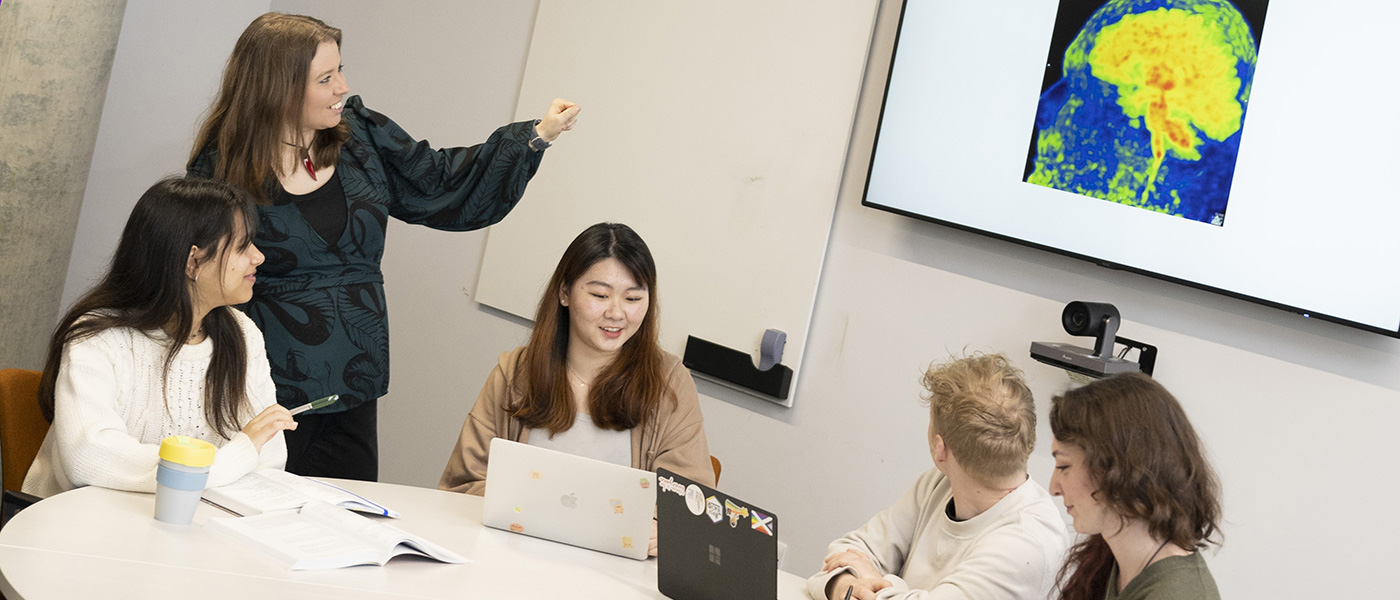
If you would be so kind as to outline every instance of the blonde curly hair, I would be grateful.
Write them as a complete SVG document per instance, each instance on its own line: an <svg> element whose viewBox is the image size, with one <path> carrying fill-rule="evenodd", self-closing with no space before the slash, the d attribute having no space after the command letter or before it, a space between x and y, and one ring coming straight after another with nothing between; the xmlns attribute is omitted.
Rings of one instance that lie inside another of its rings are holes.
<svg viewBox="0 0 1400 600"><path fill-rule="evenodd" d="M927 392L924 398L930 406L931 435L939 435L965 471L984 484L1025 472L1027 461L1036 441L1036 415L1033 396L1025 382L1022 371L1014 366L1005 355L979 353L930 366L921 380Z"/></svg>

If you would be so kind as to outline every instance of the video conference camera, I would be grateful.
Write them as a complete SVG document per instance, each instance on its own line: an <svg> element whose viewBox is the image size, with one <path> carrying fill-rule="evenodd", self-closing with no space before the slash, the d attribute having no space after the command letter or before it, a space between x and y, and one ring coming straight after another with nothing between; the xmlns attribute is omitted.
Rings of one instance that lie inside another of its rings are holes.
<svg viewBox="0 0 1400 600"><path fill-rule="evenodd" d="M1061 314L1061 322L1066 332L1075 336L1091 336L1096 339L1092 350L1070 344L1053 342L1032 342L1030 350L1031 356L1041 362L1094 378L1100 378L1121 373L1140 371L1148 375L1152 375L1157 351L1156 347L1116 335L1122 318L1119 312L1112 304L1080 301L1069 302ZM1138 353L1135 361L1126 358L1129 349L1136 349ZM1115 347L1120 344L1124 346L1123 352L1115 356Z"/></svg>

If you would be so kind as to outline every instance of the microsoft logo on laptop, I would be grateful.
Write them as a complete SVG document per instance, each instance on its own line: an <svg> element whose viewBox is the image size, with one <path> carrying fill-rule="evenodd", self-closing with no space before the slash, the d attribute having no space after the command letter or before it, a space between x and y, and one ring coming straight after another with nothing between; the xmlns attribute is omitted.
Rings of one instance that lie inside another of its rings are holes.
<svg viewBox="0 0 1400 600"><path fill-rule="evenodd" d="M719 548L713 545L709 545L709 561L717 565L721 565L721 552Z"/></svg>

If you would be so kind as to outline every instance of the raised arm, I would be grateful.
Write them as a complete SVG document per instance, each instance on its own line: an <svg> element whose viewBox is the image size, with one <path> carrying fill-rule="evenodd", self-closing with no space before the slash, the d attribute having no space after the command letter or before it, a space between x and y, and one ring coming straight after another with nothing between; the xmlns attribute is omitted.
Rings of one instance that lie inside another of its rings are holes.
<svg viewBox="0 0 1400 600"><path fill-rule="evenodd" d="M389 118L363 106L358 97L347 98L346 109L352 112L352 135L360 148L368 148L377 154L378 161L358 156L367 164L382 162L384 173L370 173L371 180L380 178L387 189L390 215L406 222L425 225L437 229L460 231L480 229L498 222L520 201L527 184L539 167L544 150L530 147L531 140L552 132L556 137L571 120L565 113L578 110L571 104L537 127L534 119L501 126L482 143L468 147L434 149L425 141L416 140Z"/></svg>

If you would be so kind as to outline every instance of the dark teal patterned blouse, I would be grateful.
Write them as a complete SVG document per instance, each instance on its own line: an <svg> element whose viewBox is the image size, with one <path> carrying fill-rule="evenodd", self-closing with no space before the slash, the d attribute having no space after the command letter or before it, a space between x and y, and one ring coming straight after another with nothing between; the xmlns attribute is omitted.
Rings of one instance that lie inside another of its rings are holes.
<svg viewBox="0 0 1400 600"><path fill-rule="evenodd" d="M340 394L340 402L315 412L327 413L348 410L387 393L389 378L388 323L380 262L384 250L387 216L441 230L463 231L479 229L499 222L518 203L543 154L527 147L535 128L530 120L500 127L482 144L466 148L432 149L427 142L415 140L388 118L363 106L359 96L347 97L343 114L351 133L340 154L337 169L347 205L347 225L337 240L323 240L294 204L259 206L259 229L254 242L267 258L259 268L252 301L241 307L263 331L279 404L292 407L332 394ZM217 152L212 147L202 153L188 171L188 177L211 177Z"/></svg>

